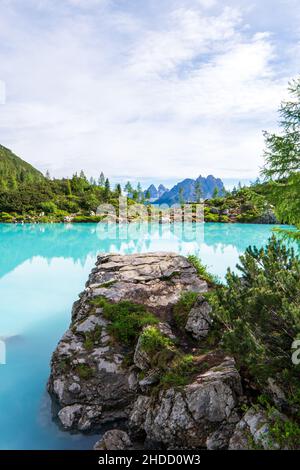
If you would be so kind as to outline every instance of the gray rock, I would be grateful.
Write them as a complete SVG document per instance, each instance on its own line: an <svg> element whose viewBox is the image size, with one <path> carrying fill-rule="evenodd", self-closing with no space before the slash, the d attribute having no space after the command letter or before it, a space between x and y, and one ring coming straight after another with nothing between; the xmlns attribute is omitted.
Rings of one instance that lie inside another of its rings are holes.
<svg viewBox="0 0 300 470"><path fill-rule="evenodd" d="M159 442L170 448L196 448L205 446L208 436L220 429L221 425L232 425L239 420L236 410L239 397L242 393L240 377L235 367L233 359L228 358L217 367L211 368L205 374L200 374L194 382L180 390L172 388L160 392L158 397L139 396L133 407L129 422L129 427L134 435L146 433L148 441ZM221 449L224 445L222 441L219 437ZM229 438L227 434L227 443Z"/></svg>
<svg viewBox="0 0 300 470"><path fill-rule="evenodd" d="M267 209L259 218L255 220L256 223L263 224L278 224L280 223L277 218L273 210L271 209Z"/></svg>
<svg viewBox="0 0 300 470"><path fill-rule="evenodd" d="M61 409L58 414L58 417L62 425L66 430L77 429L81 431L90 431L94 426L100 420L102 415L102 411L101 407L85 405L75 404L73 405L67 406Z"/></svg>
<svg viewBox="0 0 300 470"><path fill-rule="evenodd" d="M274 441L270 434L269 429L270 425L276 414L276 418L285 421L287 420L286 416L276 411L272 416L267 416L266 412L261 408L250 408L236 426L234 433L230 440L229 447L230 450L245 450L259 448L267 450L278 449L280 448L279 444Z"/></svg>
<svg viewBox="0 0 300 470"><path fill-rule="evenodd" d="M76 332L79 333L85 333L93 331L97 325L101 326L103 323L99 317L98 319L95 315L91 315L85 320L84 320L77 325L76 328Z"/></svg>
<svg viewBox="0 0 300 470"><path fill-rule="evenodd" d="M82 409L82 405L76 404L75 405L67 406L61 409L58 414L58 417L61 423L65 429L72 429L77 421L78 421L81 415Z"/></svg>
<svg viewBox="0 0 300 470"><path fill-rule="evenodd" d="M143 305L163 320L159 326L164 334L171 337L172 333L165 320L172 318L172 308L178 301L182 293L187 291L202 292L207 291L207 283L199 278L194 267L184 257L170 253L149 253L132 255L103 255L99 256L95 267L90 275L84 291L74 304L72 312L72 322L69 330L64 334L53 355L51 363L51 373L48 384L49 391L61 409L59 418L67 428L86 430L95 428L102 423L128 417L130 407L136 398L139 385L136 375L132 368L124 365L128 349L126 345L118 343L109 335L109 321L103 317L102 308L94 308L90 301L100 295L112 302L127 300ZM87 334L93 332L97 325L101 326L101 335L95 344L87 348L85 339ZM92 410L86 404L93 406L96 415L91 417ZM144 391L150 384L142 384Z"/></svg>
<svg viewBox="0 0 300 470"><path fill-rule="evenodd" d="M116 430L111 430L106 432L102 438L95 444L94 449L98 451L101 450L128 450L132 449L132 444L130 439L127 433L121 430L114 429Z"/></svg>
<svg viewBox="0 0 300 470"><path fill-rule="evenodd" d="M212 309L208 302L201 296L199 296L198 300L190 312L188 316L187 322L185 327L186 331L191 333L194 338L198 340L204 338L208 335L209 330L212 323L211 315Z"/></svg>
<svg viewBox="0 0 300 470"><path fill-rule="evenodd" d="M219 209L218 209L214 207L213 206L210 210L210 213L219 215L220 212Z"/></svg>

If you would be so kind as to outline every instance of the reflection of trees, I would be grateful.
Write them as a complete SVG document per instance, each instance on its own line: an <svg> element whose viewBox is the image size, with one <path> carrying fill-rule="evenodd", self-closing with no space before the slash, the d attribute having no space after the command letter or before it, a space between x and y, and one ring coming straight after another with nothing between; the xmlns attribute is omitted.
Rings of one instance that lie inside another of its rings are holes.
<svg viewBox="0 0 300 470"><path fill-rule="evenodd" d="M190 223L160 224L135 223L131 224L62 224L19 225L0 224L0 277L34 256L40 256L50 260L54 257L71 258L75 261L85 262L88 254L96 257L97 253L112 252L131 253L149 251L154 242L164 242L164 250L168 249L182 253L186 253L187 248L190 252L197 254L200 246L204 244L212 247L216 250L224 249L228 246L235 246L240 253L250 244L261 246L265 244L270 234L270 226L237 224L194 224Z"/></svg>

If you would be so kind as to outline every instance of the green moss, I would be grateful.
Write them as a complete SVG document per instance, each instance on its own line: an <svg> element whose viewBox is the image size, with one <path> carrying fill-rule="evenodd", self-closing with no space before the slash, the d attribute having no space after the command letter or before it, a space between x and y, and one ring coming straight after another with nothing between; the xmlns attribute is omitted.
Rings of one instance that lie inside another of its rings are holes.
<svg viewBox="0 0 300 470"><path fill-rule="evenodd" d="M197 272L197 274L200 278L204 280L210 285L214 285L219 284L219 281L217 277L208 272L207 266L203 265L201 261L197 256L193 255L189 255L187 259L193 265Z"/></svg>
<svg viewBox="0 0 300 470"><path fill-rule="evenodd" d="M63 373L67 372L70 368L71 365L70 360L69 358L67 358L60 360L58 363L58 367L59 371Z"/></svg>
<svg viewBox="0 0 300 470"><path fill-rule="evenodd" d="M153 314L149 313L143 305L136 304L129 301L124 301L114 304L110 303L103 297L97 297L90 302L94 305L103 308L103 316L111 322L108 326L108 331L116 340L129 345L134 345L140 333L144 326L156 324L158 323L158 319Z"/></svg>
<svg viewBox="0 0 300 470"><path fill-rule="evenodd" d="M85 364L79 364L75 369L75 371L80 378L84 380L88 380L92 378L94 376L95 372L95 370L91 367Z"/></svg>
<svg viewBox="0 0 300 470"><path fill-rule="evenodd" d="M108 281L99 285L98 287L101 288L108 288L115 284L118 281L114 280L110 280L112 281Z"/></svg>
<svg viewBox="0 0 300 470"><path fill-rule="evenodd" d="M195 292L186 292L181 295L181 296L177 304L174 306L173 311L174 318L177 325L182 328L185 326L187 319L188 315L192 308L195 304L198 298L199 294Z"/></svg>

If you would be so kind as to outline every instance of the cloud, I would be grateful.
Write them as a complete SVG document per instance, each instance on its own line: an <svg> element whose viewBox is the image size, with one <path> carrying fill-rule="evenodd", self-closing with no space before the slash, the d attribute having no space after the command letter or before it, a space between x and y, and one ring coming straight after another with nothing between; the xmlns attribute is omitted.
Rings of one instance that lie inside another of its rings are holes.
<svg viewBox="0 0 300 470"><path fill-rule="evenodd" d="M161 5L145 0L143 12L134 0L123 2L100 0L72 0L50 1L28 0L26 7L17 0L3 2L0 20L0 57L7 94L7 103L0 107L0 142L10 147L33 164L58 176L66 175L84 168L89 175L97 175L102 170L114 178L178 179L211 173L217 176L252 178L258 173L263 149L262 128L276 128L276 110L285 92L286 84L296 69L296 56L282 52L282 43L276 29L257 29L254 22L249 23L248 9L239 7L239 2L221 2L205 0L162 0Z"/></svg>

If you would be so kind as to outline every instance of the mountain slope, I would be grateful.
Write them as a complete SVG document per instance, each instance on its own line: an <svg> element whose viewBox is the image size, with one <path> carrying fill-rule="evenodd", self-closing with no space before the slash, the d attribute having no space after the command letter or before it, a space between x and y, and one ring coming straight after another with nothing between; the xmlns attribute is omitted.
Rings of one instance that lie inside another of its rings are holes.
<svg viewBox="0 0 300 470"><path fill-rule="evenodd" d="M215 191L217 189L220 196L225 193L225 189L222 180L211 175L210 174L207 178L200 176L195 180L189 178L182 181L177 184L170 190L161 197L156 202L160 204L173 204L181 202L196 202L200 195L197 196L197 182L201 190L201 199L208 199L212 198Z"/></svg>
<svg viewBox="0 0 300 470"><path fill-rule="evenodd" d="M29 182L42 181L44 177L41 172L40 172L31 165L23 160L17 156L10 150L1 145L0 146L0 189L7 189L17 187L19 183L25 182Z"/></svg>

